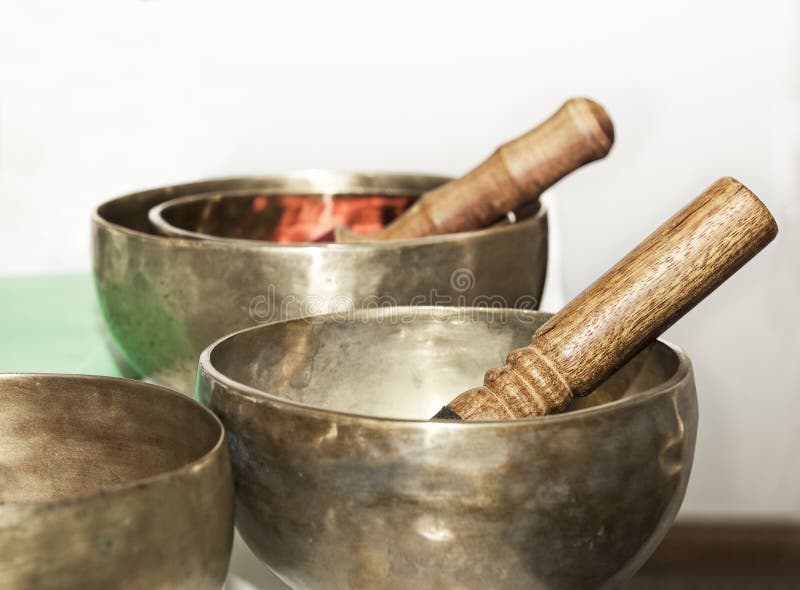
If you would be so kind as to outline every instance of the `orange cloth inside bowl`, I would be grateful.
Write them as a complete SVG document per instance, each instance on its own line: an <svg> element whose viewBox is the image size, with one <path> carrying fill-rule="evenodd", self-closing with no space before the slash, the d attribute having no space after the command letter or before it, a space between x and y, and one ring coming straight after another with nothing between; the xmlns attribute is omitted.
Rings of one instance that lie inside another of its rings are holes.
<svg viewBox="0 0 800 590"><path fill-rule="evenodd" d="M400 214L410 205L413 199L406 197L372 196L349 196L345 198L325 198L318 200L312 200L302 196L284 195L281 202L284 211L269 240L282 243L303 242L330 242L334 240L334 231L337 227L344 226L355 232L367 234L379 231ZM253 212L258 213L266 208L268 203L268 196L261 196L253 198Z"/></svg>

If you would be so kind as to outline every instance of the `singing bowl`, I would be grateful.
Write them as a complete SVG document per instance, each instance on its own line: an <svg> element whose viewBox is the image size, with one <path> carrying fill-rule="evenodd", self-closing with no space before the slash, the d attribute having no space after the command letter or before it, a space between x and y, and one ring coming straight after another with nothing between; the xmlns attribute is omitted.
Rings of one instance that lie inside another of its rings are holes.
<svg viewBox="0 0 800 590"><path fill-rule="evenodd" d="M649 346L588 397L576 400L564 414L522 420L470 423L426 421L457 393L481 383L486 369L502 365L507 352L528 343L531 333L549 317L545 313L505 309L408 308L368 310L276 323L240 331L213 344L201 356L196 395L220 417L228 433L237 492L236 526L249 547L282 579L294 589L544 588L573 590L618 587L644 563L666 533L683 499L693 460L697 423L697 403L690 361L680 350L660 340Z"/></svg>
<svg viewBox="0 0 800 590"><path fill-rule="evenodd" d="M233 489L229 458L222 425L212 413L188 397L152 384L120 379L72 375L0 374L0 588L78 589L220 588L226 576L233 534Z"/></svg>
<svg viewBox="0 0 800 590"><path fill-rule="evenodd" d="M265 194L257 190L244 190L194 195L168 200L150 209L147 217L160 234L167 236L201 239L235 239L288 242L331 242L338 227L348 227L357 232L368 233L379 230L404 211L414 202L416 196L402 195L315 195ZM282 223L284 214L292 214L293 218L305 212L300 208L301 204L313 208L309 213L316 213L316 219L297 219L295 226L287 227ZM362 230L364 225L368 227L367 231Z"/></svg>
<svg viewBox="0 0 800 590"><path fill-rule="evenodd" d="M199 353L211 342L234 331L266 322L361 307L416 304L467 305L490 303L495 306L538 307L545 278L547 255L547 217L543 209L518 216L517 222L466 233L392 242L340 244L283 244L233 239L201 240L159 236L148 220L148 211L162 202L182 196L225 191L257 190L264 194L320 194L416 196L448 180L441 177L391 174L369 175L311 171L281 176L224 179L160 188L120 197L99 206L93 216L93 253L95 282L102 312L119 353L139 375L191 394Z"/></svg>

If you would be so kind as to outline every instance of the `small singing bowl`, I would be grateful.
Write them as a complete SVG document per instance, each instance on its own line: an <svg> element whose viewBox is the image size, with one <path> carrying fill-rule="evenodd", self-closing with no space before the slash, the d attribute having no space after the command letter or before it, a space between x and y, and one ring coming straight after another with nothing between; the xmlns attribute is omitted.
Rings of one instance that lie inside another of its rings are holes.
<svg viewBox="0 0 800 590"><path fill-rule="evenodd" d="M384 194L377 196L353 194L309 194L299 195L263 193L257 190L245 190L214 193L176 198L157 205L148 212L149 219L158 232L166 236L199 239L244 239L286 243L311 242L333 242L335 228L346 227L358 233L368 234L380 230L409 207L416 200L414 196Z"/></svg>
<svg viewBox="0 0 800 590"><path fill-rule="evenodd" d="M213 414L190 398L158 386L130 380L74 375L0 374L0 588L85 589L220 588L225 579L231 549L233 529L233 489L229 458L223 427Z"/></svg>
<svg viewBox="0 0 800 590"><path fill-rule="evenodd" d="M690 361L680 350L660 340L650 345L593 393L575 401L566 413L522 420L473 423L433 422L427 420L455 395L482 382L484 371L502 364L508 352L525 344L549 315L540 312L503 309L405 308L367 310L277 323L241 331L216 342L201 355L197 396L220 416L228 433L237 492L237 527L247 544L278 576L295 589L539 588L572 590L619 587L647 560L667 531L682 502L691 469L697 426L697 403Z"/></svg>
<svg viewBox="0 0 800 590"><path fill-rule="evenodd" d="M364 197L412 199L448 180L442 177L395 174L357 174L309 171L279 176L223 179L155 189L114 199L98 207L93 218L93 269L100 306L119 356L127 361L134 373L189 394L193 391L199 353L214 340L240 329L278 320L379 305L475 305L486 303L508 307L539 307L547 266L547 217L544 208L519 213L515 221L476 231L426 238L375 243L281 243L251 239L168 237L159 234L148 219L148 211L166 201L183 196L244 191L256 196L285 195L297 198L345 200ZM282 207L266 208L280 214Z"/></svg>

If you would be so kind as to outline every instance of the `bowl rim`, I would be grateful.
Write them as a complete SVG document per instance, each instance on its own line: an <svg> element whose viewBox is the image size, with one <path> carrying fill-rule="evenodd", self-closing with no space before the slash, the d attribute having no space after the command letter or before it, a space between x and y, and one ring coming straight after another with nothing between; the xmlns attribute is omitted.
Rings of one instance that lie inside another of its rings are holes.
<svg viewBox="0 0 800 590"><path fill-rule="evenodd" d="M160 395L174 396L182 399L210 418L218 430L218 436L210 448L201 455L177 468L145 477L105 486L93 491L64 495L40 500L17 502L3 502L0 509L17 509L38 508L49 509L56 506L68 505L152 486L174 478L189 476L209 467L226 447L226 431L219 417L192 397L180 393L168 387L144 381L110 376L81 374L29 372L2 372L0 376L0 388L7 381L19 380L64 379L77 382L93 381L104 383L119 383L127 387L150 389ZM133 391L126 391L125 396L136 397L139 392Z"/></svg>
<svg viewBox="0 0 800 590"><path fill-rule="evenodd" d="M110 233L116 233L147 241L160 241L165 247L204 248L270 250L322 251L326 250L369 251L402 247L410 247L474 239L521 230L540 223L547 215L547 206L541 200L536 212L523 220L507 224L498 224L474 230L416 238L387 240L372 242L331 242L321 243L309 242L281 243L238 238L208 237L204 235L199 239L195 237L166 236L138 230L107 220L100 211L112 203L172 189L215 182L242 180L273 180L310 179L320 175L332 178L356 178L360 177L381 178L388 181L414 178L443 183L453 179L447 176L396 172L353 172L330 170L307 169L288 172L283 174L221 177L192 182L162 186L126 194L104 201L94 208L91 219L93 225ZM165 199L146 212L150 224L149 211L169 201L191 197L201 197L244 190L253 190L263 194L289 194L289 188L281 187L274 188L242 187L193 193ZM389 196L420 194L413 191L385 193ZM343 191L337 194L357 194ZM378 191L391 189L374 189Z"/></svg>
<svg viewBox="0 0 800 590"><path fill-rule="evenodd" d="M678 364L673 374L662 383L644 390L634 395L598 405L567 412L509 420L494 420L470 422L442 421L377 416L324 408L288 399L239 382L229 377L214 365L211 358L217 346L242 334L268 328L277 324L288 323L310 319L325 320L354 313L356 318L366 319L388 313L401 313L411 311L431 315L444 309L467 313L478 311L496 315L500 313L521 313L529 317L544 316L548 318L554 314L537 310L525 310L521 309L443 306L395 306L333 313L274 321L242 329L220 338L204 349L199 358L198 367L198 381L201 377L208 382L212 380L219 382L233 395L243 397L255 403L272 405L286 411L338 422L348 422L379 427L388 425L392 427L405 426L411 428L506 428L529 427L533 424L549 424L579 420L592 416L611 412L645 403L654 398L672 392L692 379L693 372L690 359L680 347L659 338L653 342L664 347L676 357Z"/></svg>

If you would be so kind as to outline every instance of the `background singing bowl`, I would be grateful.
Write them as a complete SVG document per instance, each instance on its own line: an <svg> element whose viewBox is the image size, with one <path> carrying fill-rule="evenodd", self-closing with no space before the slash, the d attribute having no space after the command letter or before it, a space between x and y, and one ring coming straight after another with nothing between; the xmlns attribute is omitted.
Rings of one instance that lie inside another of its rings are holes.
<svg viewBox="0 0 800 590"><path fill-rule="evenodd" d="M281 176L223 179L156 189L117 198L99 206L93 217L93 251L95 280L101 308L113 340L124 358L141 375L189 393L193 388L198 355L207 345L223 335L259 323L364 306L427 304L471 305L489 301L506 306L536 307L541 297L547 263L547 221L544 209L519 215L517 223L453 235L375 244L284 244L232 239L198 240L158 236L147 218L150 208L175 197L215 192L250 190L276 194L418 195L446 181L443 177L392 174L370 175L312 171Z"/></svg>
<svg viewBox="0 0 800 590"><path fill-rule="evenodd" d="M0 374L0 588L85 589L221 588L230 556L233 528L233 488L223 428L216 417L193 400L158 386L114 378L66 375Z"/></svg>
<svg viewBox="0 0 800 590"><path fill-rule="evenodd" d="M148 217L158 232L167 236L201 239L252 239L265 241L298 242L333 241L333 232L338 227L345 226L354 231L367 234L381 229L411 205L417 197L406 195L387 195L377 196L350 194L325 195L264 194L256 189L192 195L169 200L150 209Z"/></svg>
<svg viewBox="0 0 800 590"><path fill-rule="evenodd" d="M646 348L593 394L577 401L565 414L525 420L466 424L424 421L456 394L481 382L485 369L501 365L507 352L527 343L533 330L546 320L547 314L497 309L471 310L406 308L373 310L261 326L230 335L207 349L201 357L197 396L220 416L228 432L237 491L237 528L252 550L294 589L542 588L571 590L618 587L644 563L668 530L683 498L691 468L697 425L696 395L690 362L680 350L660 341Z"/></svg>

